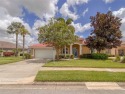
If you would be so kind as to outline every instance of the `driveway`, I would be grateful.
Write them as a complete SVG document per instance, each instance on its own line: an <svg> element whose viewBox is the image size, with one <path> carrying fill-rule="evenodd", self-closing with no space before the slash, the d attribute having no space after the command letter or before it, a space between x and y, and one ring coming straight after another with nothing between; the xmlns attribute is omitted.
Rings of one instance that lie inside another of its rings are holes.
<svg viewBox="0 0 125 94"><path fill-rule="evenodd" d="M22 61L15 63L8 64L4 65L0 65L0 84L24 84L33 83L34 80L37 73L40 68L44 63L42 63L42 60L31 59L33 60L28 60Z"/></svg>

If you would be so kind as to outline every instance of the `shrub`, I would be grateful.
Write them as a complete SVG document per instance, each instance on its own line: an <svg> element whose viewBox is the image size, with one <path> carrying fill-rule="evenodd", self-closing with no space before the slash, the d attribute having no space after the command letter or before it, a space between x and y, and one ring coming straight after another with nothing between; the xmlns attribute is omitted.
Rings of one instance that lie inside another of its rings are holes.
<svg viewBox="0 0 125 94"><path fill-rule="evenodd" d="M64 54L60 54L59 57L59 59L65 58L65 55Z"/></svg>
<svg viewBox="0 0 125 94"><path fill-rule="evenodd" d="M115 57L115 55L108 55L108 57Z"/></svg>
<svg viewBox="0 0 125 94"><path fill-rule="evenodd" d="M3 52L3 56L7 57L15 55L14 54L14 52Z"/></svg>
<svg viewBox="0 0 125 94"><path fill-rule="evenodd" d="M71 55L70 58L73 59L74 59L74 55Z"/></svg>
<svg viewBox="0 0 125 94"><path fill-rule="evenodd" d="M27 53L25 53L24 56L25 59L31 59L32 58L31 54Z"/></svg>
<svg viewBox="0 0 125 94"><path fill-rule="evenodd" d="M120 61L120 63L125 63L125 55Z"/></svg>
<svg viewBox="0 0 125 94"><path fill-rule="evenodd" d="M0 50L0 53L4 52L2 51L4 50Z"/></svg>
<svg viewBox="0 0 125 94"><path fill-rule="evenodd" d="M61 59L65 58L65 55L64 54L60 54L59 57L59 59ZM56 58L57 60L57 55L55 56Z"/></svg>
<svg viewBox="0 0 125 94"><path fill-rule="evenodd" d="M93 59L99 59L104 60L108 59L108 55L107 54L99 53L93 53L92 56Z"/></svg>
<svg viewBox="0 0 125 94"><path fill-rule="evenodd" d="M23 56L23 53L20 53L20 56Z"/></svg>
<svg viewBox="0 0 125 94"><path fill-rule="evenodd" d="M116 56L115 60L113 61L117 62L120 61L120 56Z"/></svg>
<svg viewBox="0 0 125 94"><path fill-rule="evenodd" d="M73 60L74 56L75 55L66 54L66 57L65 54L60 54L59 57L59 59L67 59L72 58ZM57 60L57 55L56 58Z"/></svg>
<svg viewBox="0 0 125 94"><path fill-rule="evenodd" d="M92 54L84 54L79 56L81 57L79 58L87 58L92 59Z"/></svg>
<svg viewBox="0 0 125 94"><path fill-rule="evenodd" d="M67 53L65 58L68 59L70 58L70 55L68 54Z"/></svg>

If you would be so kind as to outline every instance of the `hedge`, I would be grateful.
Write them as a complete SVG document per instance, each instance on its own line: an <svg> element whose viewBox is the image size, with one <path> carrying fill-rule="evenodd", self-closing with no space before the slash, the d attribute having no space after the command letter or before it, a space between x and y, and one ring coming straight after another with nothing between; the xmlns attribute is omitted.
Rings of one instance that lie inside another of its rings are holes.
<svg viewBox="0 0 125 94"><path fill-rule="evenodd" d="M84 58L93 59L99 59L104 60L108 59L108 55L106 54L98 53L95 53L91 54L84 54L80 56L80 58Z"/></svg>

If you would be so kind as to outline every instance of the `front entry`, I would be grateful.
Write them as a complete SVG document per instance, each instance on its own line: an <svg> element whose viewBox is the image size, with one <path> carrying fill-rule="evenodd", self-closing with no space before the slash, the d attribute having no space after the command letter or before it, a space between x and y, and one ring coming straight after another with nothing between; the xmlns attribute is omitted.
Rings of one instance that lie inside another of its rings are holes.
<svg viewBox="0 0 125 94"><path fill-rule="evenodd" d="M78 49L77 48L73 48L73 54L75 58L78 58Z"/></svg>

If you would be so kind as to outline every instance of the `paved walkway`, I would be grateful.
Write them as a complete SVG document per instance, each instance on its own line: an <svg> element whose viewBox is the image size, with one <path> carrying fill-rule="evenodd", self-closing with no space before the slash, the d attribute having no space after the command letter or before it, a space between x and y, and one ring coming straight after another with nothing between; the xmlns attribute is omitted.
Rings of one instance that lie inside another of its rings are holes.
<svg viewBox="0 0 125 94"><path fill-rule="evenodd" d="M35 77L38 71L43 64L42 62L41 64L42 60L37 60L33 59L31 60L22 61L15 63L8 64L2 65L0 65L0 84L22 84L33 83Z"/></svg>
<svg viewBox="0 0 125 94"><path fill-rule="evenodd" d="M40 71L41 69L41 71L46 70L78 70L91 71L102 71L115 72L125 72L125 69L120 68L122 69L114 68L71 68L61 67L63 68L55 67L41 67Z"/></svg>

